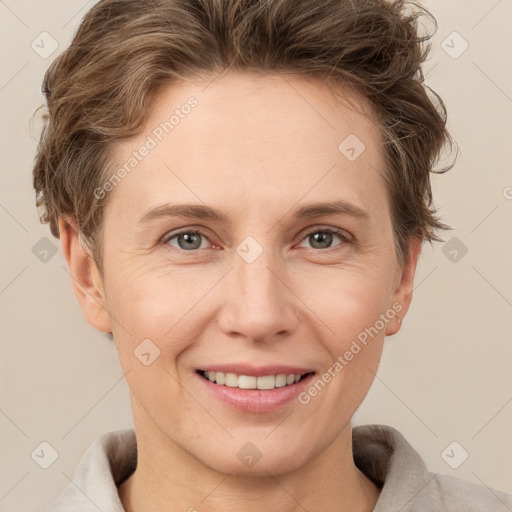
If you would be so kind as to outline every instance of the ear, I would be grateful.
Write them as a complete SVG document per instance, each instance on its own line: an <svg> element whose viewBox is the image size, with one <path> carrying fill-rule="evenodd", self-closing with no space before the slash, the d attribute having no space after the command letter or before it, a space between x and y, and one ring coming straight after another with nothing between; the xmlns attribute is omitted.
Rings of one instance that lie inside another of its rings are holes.
<svg viewBox="0 0 512 512"><path fill-rule="evenodd" d="M71 275L73 287L86 319L90 325L102 332L110 332L110 318L106 308L103 287L97 267L92 257L81 244L78 234L79 230L75 219L69 217L61 218L59 220L59 229L62 248Z"/></svg>
<svg viewBox="0 0 512 512"><path fill-rule="evenodd" d="M406 315L413 297L413 289L415 273L422 243L422 239L415 237L411 237L409 243L409 256L404 268L398 268L396 273L395 288L393 295L392 304L399 303L401 307L394 320L386 324L386 337L395 334L400 330L401 324L399 320L403 321Z"/></svg>

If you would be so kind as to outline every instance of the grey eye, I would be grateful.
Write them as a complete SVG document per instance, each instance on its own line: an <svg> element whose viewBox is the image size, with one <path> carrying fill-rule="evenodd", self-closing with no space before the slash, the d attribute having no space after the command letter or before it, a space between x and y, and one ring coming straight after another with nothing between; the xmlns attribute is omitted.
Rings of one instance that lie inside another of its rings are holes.
<svg viewBox="0 0 512 512"><path fill-rule="evenodd" d="M309 235L309 239L311 243L313 248L321 249L330 247L333 240L333 234L328 232L319 232L313 235ZM314 245L318 244L318 246Z"/></svg>
<svg viewBox="0 0 512 512"><path fill-rule="evenodd" d="M178 248L180 249L189 251L201 248L202 240L206 239L201 233L193 231L187 231L185 232L177 233L170 237L166 243L172 245L176 247L175 245L171 244L171 240L176 239L178 244Z"/></svg>
<svg viewBox="0 0 512 512"><path fill-rule="evenodd" d="M335 238L337 238L342 242L337 245L342 245L346 241L344 236L342 234L330 229L316 229L315 231L311 231L305 235L302 243L307 240L310 244L311 248L316 249L328 249L336 246L332 245Z"/></svg>

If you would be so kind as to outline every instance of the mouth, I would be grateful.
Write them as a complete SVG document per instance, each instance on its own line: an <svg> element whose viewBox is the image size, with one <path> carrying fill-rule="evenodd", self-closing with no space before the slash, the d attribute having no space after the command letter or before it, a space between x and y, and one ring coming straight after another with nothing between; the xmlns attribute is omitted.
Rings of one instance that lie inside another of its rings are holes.
<svg viewBox="0 0 512 512"><path fill-rule="evenodd" d="M201 391L206 396L213 399L215 403L243 413L257 413L255 414L277 412L286 407L292 407L294 403L299 403L297 397L310 385L316 373L312 368L279 364L260 366L255 366L249 363L236 363L224 364L220 363L204 366L195 370L195 375Z"/></svg>
<svg viewBox="0 0 512 512"><path fill-rule="evenodd" d="M216 385L221 386L246 390L262 390L269 391L278 388L283 388L292 386L300 382L316 372L290 373L281 373L262 375L249 375L218 371L212 370L208 371L204 370L195 371L203 378Z"/></svg>

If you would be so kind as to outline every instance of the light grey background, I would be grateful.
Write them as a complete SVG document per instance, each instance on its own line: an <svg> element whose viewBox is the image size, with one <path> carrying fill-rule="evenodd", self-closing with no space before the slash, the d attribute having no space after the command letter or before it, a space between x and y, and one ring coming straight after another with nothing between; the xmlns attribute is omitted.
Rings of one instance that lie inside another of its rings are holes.
<svg viewBox="0 0 512 512"><path fill-rule="evenodd" d="M512 383L511 372L512 350L512 170L510 165L512 106L512 0L430 0L423 3L438 18L439 26L430 60L425 67L427 83L443 96L449 111L449 127L461 150L456 167L446 174L432 177L436 201L446 222L456 229L445 234L446 244L426 245L418 266L413 303L399 335L387 338L381 366L369 395L355 417L355 424L382 423L398 428L423 457L431 471L445 473L507 491L512 491ZM30 174L40 126L30 126L29 118L42 101L40 90L43 73L51 61L70 41L81 17L94 2L79 0L0 0L0 43L2 50L0 82L2 185L0 189L2 256L0 271L1 355L0 429L1 434L0 481L0 511L34 511L55 496L68 483L86 447L103 432L132 426L127 390L113 344L86 323L72 289L70 276L59 246L47 227L39 224ZM59 454L47 470L39 467L50 450L38 447L46 440ZM46 59L37 54L51 51L52 40L41 32L48 32L60 47ZM449 467L461 462L465 450L470 456L456 469ZM455 440L454 451L443 452ZM469 46L461 55L465 40Z"/></svg>

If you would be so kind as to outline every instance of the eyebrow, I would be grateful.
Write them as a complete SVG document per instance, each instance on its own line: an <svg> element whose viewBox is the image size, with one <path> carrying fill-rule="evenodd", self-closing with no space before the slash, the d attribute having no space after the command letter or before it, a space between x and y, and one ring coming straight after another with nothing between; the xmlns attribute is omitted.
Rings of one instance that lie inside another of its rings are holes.
<svg viewBox="0 0 512 512"><path fill-rule="evenodd" d="M229 219L227 215L220 211L204 205L196 204L163 204L152 209L145 213L138 222L141 224L146 224L156 219L168 217L179 217L200 219L214 221L224 224L229 224ZM345 201L336 201L332 202L323 202L310 204L296 208L292 213L292 217L296 220L306 219L323 216L331 214L339 214L346 215L365 220L369 220L369 215L367 211L357 206Z"/></svg>

